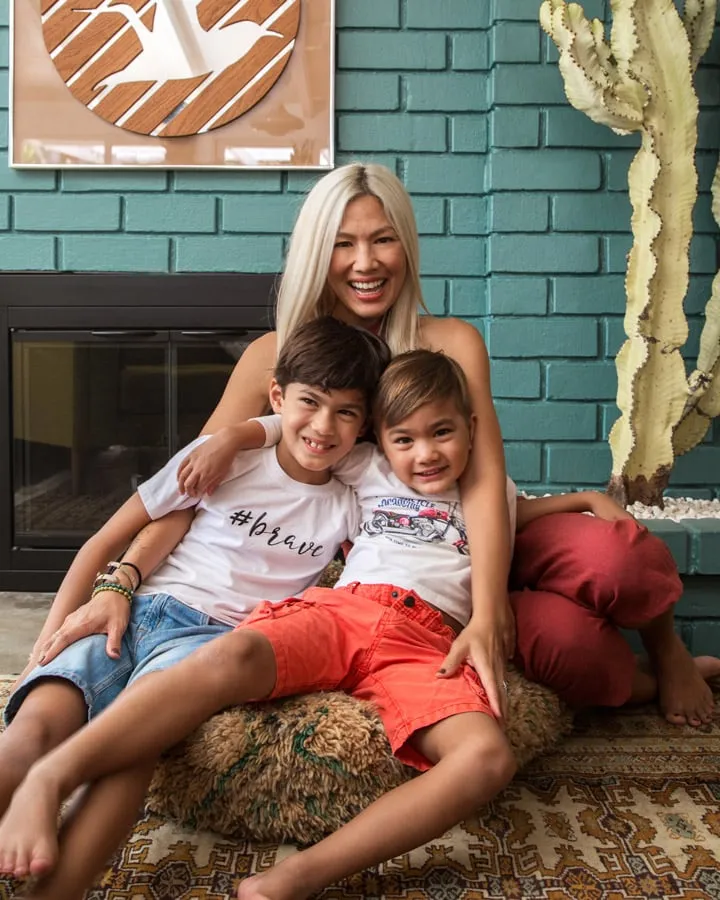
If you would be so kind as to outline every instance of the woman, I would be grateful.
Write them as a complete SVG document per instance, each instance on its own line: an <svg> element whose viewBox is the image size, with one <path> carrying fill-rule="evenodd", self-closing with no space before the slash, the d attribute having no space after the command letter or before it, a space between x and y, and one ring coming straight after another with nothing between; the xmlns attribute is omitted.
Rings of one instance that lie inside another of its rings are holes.
<svg viewBox="0 0 720 900"><path fill-rule="evenodd" d="M383 166L354 163L327 173L308 194L293 231L277 303L277 331L260 337L244 351L204 432L215 434L200 457L191 455L183 473L185 491L195 493L199 484L210 485L234 454L233 425L265 411L271 372L278 350L293 328L317 316L331 314L351 324L381 333L395 353L419 347L443 351L460 362L469 382L477 425L471 461L461 483L472 561L473 616L457 639L447 663L450 672L468 657L477 670L495 713L502 718L506 700L503 689L505 657L514 653L514 617L507 598L509 543L502 440L491 397L488 356L481 335L467 322L419 315L425 309L420 285L417 229L410 199L398 178ZM612 522L569 514L543 517L519 534L512 579L512 599L521 634L515 660L530 677L550 685L574 705L618 705L634 698L635 660L617 626L639 628L656 676L661 706L669 721L701 725L712 713L712 694L674 629L672 607L683 590L666 547L628 516ZM95 571L120 550L98 545L89 559L78 556L61 588L32 658L51 657L82 634L107 631L109 652L117 645L126 614L117 603L87 603L56 632L67 614L82 604ZM186 523L153 522L146 531L164 529L169 550Z"/></svg>

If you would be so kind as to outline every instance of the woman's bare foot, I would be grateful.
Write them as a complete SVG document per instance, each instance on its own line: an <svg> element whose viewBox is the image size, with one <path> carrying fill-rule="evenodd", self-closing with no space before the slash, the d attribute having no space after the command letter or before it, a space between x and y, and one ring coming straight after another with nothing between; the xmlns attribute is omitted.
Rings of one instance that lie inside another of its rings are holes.
<svg viewBox="0 0 720 900"><path fill-rule="evenodd" d="M0 873L13 875L18 878L47 875L56 864L58 856L57 827L60 804L60 794L54 782L43 775L40 769L33 768L16 791L0 826Z"/></svg>
<svg viewBox="0 0 720 900"><path fill-rule="evenodd" d="M661 711L670 724L698 726L709 723L712 719L714 704L713 694L707 682L711 678L720 676L720 659L709 656L692 657L678 635L664 654L655 657L655 673L658 680L658 698Z"/></svg>

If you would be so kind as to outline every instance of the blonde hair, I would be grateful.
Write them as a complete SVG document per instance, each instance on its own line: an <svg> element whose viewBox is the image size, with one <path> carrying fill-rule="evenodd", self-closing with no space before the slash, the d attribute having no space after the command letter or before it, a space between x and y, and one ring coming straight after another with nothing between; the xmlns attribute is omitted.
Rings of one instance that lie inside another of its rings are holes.
<svg viewBox="0 0 720 900"><path fill-rule="evenodd" d="M472 405L464 372L456 361L442 352L419 349L396 356L389 364L381 376L374 397L372 415L375 428L381 427L392 428L411 416L419 409L429 403L445 401L452 402L458 411L469 424L472 418Z"/></svg>
<svg viewBox="0 0 720 900"><path fill-rule="evenodd" d="M329 290L327 281L334 244L348 203L361 196L374 196L382 205L386 216L397 234L406 256L407 266L406 278L398 297L384 318L380 332L394 355L415 348L418 342L420 308L427 310L422 295L419 274L419 248L416 222L410 198L400 180L386 167L376 164L351 163L330 172L317 182L307 196L299 213L290 239L285 268L279 288L276 309L277 346L279 351L294 328L321 316L332 314L335 301Z"/></svg>

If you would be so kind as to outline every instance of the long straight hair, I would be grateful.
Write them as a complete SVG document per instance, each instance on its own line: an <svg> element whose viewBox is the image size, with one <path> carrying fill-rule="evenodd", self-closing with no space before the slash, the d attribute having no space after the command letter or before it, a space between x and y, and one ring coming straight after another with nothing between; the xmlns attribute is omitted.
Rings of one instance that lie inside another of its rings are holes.
<svg viewBox="0 0 720 900"><path fill-rule="evenodd" d="M400 180L386 167L376 164L352 163L333 170L316 183L305 200L298 216L290 239L285 268L278 293L276 323L278 352L293 329L317 317L332 314L335 301L327 282L333 248L348 203L361 196L374 196L382 205L386 216L397 234L406 256L407 266L405 281L395 302L385 315L380 332L394 355L417 348L420 308L428 312L422 296L419 273L419 247L416 222L410 198Z"/></svg>

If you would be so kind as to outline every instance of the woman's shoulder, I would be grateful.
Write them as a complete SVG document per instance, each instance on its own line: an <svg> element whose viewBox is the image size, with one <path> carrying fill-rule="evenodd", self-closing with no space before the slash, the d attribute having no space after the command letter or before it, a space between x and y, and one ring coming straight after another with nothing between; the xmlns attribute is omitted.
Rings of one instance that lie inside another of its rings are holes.
<svg viewBox="0 0 720 900"><path fill-rule="evenodd" d="M435 351L441 350L454 356L458 348L467 349L474 346L479 348L484 347L484 342L481 334L472 324L466 321L452 317L422 316L420 320L420 343L422 347Z"/></svg>

